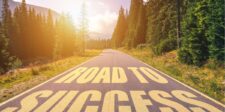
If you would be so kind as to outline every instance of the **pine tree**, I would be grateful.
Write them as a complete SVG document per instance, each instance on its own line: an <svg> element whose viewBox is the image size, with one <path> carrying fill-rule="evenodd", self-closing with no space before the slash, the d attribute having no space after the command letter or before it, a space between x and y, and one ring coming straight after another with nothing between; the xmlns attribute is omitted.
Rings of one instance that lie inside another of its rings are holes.
<svg viewBox="0 0 225 112"><path fill-rule="evenodd" d="M2 22L0 22L0 74L4 73L11 69L11 68L13 65L14 60L15 58L10 55L9 48L9 41L11 38L12 22L11 12L9 8L8 1L9 0L3 0L3 5L2 9L3 7L2 14Z"/></svg>
<svg viewBox="0 0 225 112"><path fill-rule="evenodd" d="M217 1L209 0L204 0L205 4L207 4L207 15L201 18L206 18L206 22L207 26L206 34L209 44L208 49L209 47L210 58L214 60L223 61L225 60L225 46L224 48L225 42L225 32L224 34L225 28L225 24L224 20L225 16L225 6L224 8L225 1L223 0L215 0Z"/></svg>
<svg viewBox="0 0 225 112"><path fill-rule="evenodd" d="M186 15L183 22L184 29L183 34L184 32L184 37L182 43L182 47L180 51L179 52L179 58L181 62L189 64L193 64L199 66L203 65L207 60L209 57L214 60L224 61L225 50L224 46L225 36L224 32L225 28L224 21L224 15L225 11L223 6L224 2L223 0L216 1L208 0L203 0L201 1L195 1L193 2L187 1L187 6L188 4Z"/></svg>
<svg viewBox="0 0 225 112"><path fill-rule="evenodd" d="M72 19L68 16L64 15L62 15L59 19L56 24L56 32L57 32L56 36L56 40L54 52L54 57L57 58L64 57L68 57L74 55L76 49L75 42L76 38L75 27L72 23Z"/></svg>
<svg viewBox="0 0 225 112"><path fill-rule="evenodd" d="M199 15L205 15L205 9L201 7L204 6L201 2L189 2L189 4L187 5L191 6L187 9L187 13L184 19L183 27L185 30L183 31L182 46L180 51L179 52L179 59L181 62L189 64L193 64L197 66L202 66L208 58L209 55L208 50L208 43L206 35L205 36L206 26L205 21L201 21L204 19Z"/></svg>
<svg viewBox="0 0 225 112"><path fill-rule="evenodd" d="M14 13L12 17L10 12L8 4L8 0L4 0L2 16L3 18L1 23L0 42L0 52L1 50L0 56L1 64L4 64L4 67L0 70L4 72L11 68L16 58L13 57L9 54L12 54L18 57L25 62L39 58L44 59L49 59L53 58L54 51L59 56L64 57L73 56L74 52L78 50L75 43L76 39L76 35L75 26L71 23L73 23L69 16L64 15L60 18L56 25L53 15L53 11L49 10L47 15L45 15L38 13L32 8L27 8L26 1L22 0L22 3L14 9ZM8 51L10 47L10 52ZM87 34L86 28L85 31Z"/></svg>
<svg viewBox="0 0 225 112"><path fill-rule="evenodd" d="M12 27L12 23L11 10L9 9L8 0L3 0L3 6L2 15L3 21L2 19L3 32L8 39L10 35L10 31L11 29L10 28Z"/></svg>
<svg viewBox="0 0 225 112"><path fill-rule="evenodd" d="M23 60L23 59L27 59L32 56L28 55L31 54L29 50L30 48L29 44L30 44L28 35L27 31L29 31L28 24L27 25L28 20L28 18L27 20L28 14L27 9L26 2L27 1L23 0L22 1L21 5L17 8L15 10L15 21L18 26L18 33L16 41L18 47L17 48L17 57L18 57Z"/></svg>
<svg viewBox="0 0 225 112"><path fill-rule="evenodd" d="M22 4L20 5L20 9L22 17L26 19L27 15L27 11L26 0L22 0Z"/></svg>
<svg viewBox="0 0 225 112"><path fill-rule="evenodd" d="M10 61L12 61L10 55L8 51L8 41L9 39L5 36L4 31L6 30L3 30L4 28L1 24L0 22L0 74L7 72L10 68Z"/></svg>
<svg viewBox="0 0 225 112"><path fill-rule="evenodd" d="M54 35L55 31L53 30L55 30L54 26L54 22L52 12L51 10L48 10L47 20L45 28L46 29L45 32L45 38L46 36L45 41L45 48L46 48L45 52L45 56L47 57L51 57L51 58L53 57L53 53L55 40L55 33Z"/></svg>
<svg viewBox="0 0 225 112"><path fill-rule="evenodd" d="M131 4L130 11L128 18L128 30L126 34L126 37L124 41L125 46L127 46L129 48L133 48L134 46L134 41L135 41L134 39L136 35L137 26L138 18L138 13L141 6L142 5L144 5L140 3L142 3L141 1L143 0L131 0Z"/></svg>
<svg viewBox="0 0 225 112"><path fill-rule="evenodd" d="M8 37L9 41L8 44L8 49L11 55L12 53L13 55L13 35L14 27L15 27L13 22L12 13L11 15L11 10L9 9L8 0L3 0L3 5L2 9L3 7L2 14L2 19L3 17L2 22L3 28L3 32L7 39Z"/></svg>
<svg viewBox="0 0 225 112"><path fill-rule="evenodd" d="M144 1L141 1L141 5L139 10L138 21L136 30L136 34L134 38L134 47L137 47L137 45L145 43L146 39L147 22L146 10L146 7L143 2Z"/></svg>
<svg viewBox="0 0 225 112"><path fill-rule="evenodd" d="M16 7L14 10L13 19L12 17L13 21L13 26L11 31L12 31L11 35L10 44L10 51L13 55L18 56L20 55L18 55L20 51L19 47L20 48L19 44L18 41L19 43L19 38L18 38L20 34L19 30L20 31L18 22L18 18L20 14L19 11L19 7Z"/></svg>
<svg viewBox="0 0 225 112"><path fill-rule="evenodd" d="M87 12L85 0L82 5L81 14L81 18L80 29L82 42L81 46L82 45L81 49L81 53L84 54L85 53L86 41L86 40L88 36L88 25Z"/></svg>
<svg viewBox="0 0 225 112"><path fill-rule="evenodd" d="M177 16L176 9L176 0L152 0L148 2L147 7L147 15L148 19L147 26L147 34L146 39L147 43L151 45L151 47L156 54L161 54L168 51L176 49L176 27L177 29L176 24L177 24L176 20Z"/></svg>
<svg viewBox="0 0 225 112"><path fill-rule="evenodd" d="M126 32L127 30L127 22L126 18L127 19L124 13L124 9L125 8L121 7L119 13L117 24L114 31L112 38L113 47L117 48L122 46L122 42L124 41Z"/></svg>

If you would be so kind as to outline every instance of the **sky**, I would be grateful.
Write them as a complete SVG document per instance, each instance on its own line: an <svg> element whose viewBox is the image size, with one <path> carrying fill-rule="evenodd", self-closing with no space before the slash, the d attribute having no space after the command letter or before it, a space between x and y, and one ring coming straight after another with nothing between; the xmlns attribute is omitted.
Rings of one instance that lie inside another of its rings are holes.
<svg viewBox="0 0 225 112"><path fill-rule="evenodd" d="M29 4L36 5L49 8L58 12L58 13L62 13L62 12L70 14L73 19L75 24L78 25L79 25L79 23L81 15L81 8L83 1L87 2L86 3L87 10L89 23L89 31L91 32L102 33L106 35L110 35L112 34L117 21L118 16L118 12L121 6L122 6L126 9L129 9L130 5L130 0L26 0L27 3ZM13 0L21 2L23 0Z"/></svg>

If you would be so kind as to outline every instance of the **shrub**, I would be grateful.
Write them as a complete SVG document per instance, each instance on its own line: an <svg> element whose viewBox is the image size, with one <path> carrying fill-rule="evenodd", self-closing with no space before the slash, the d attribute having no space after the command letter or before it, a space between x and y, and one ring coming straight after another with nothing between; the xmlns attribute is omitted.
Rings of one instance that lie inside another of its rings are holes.
<svg viewBox="0 0 225 112"><path fill-rule="evenodd" d="M50 66L48 66L44 65L46 66L41 66L39 70L40 71L46 71L51 69Z"/></svg>
<svg viewBox="0 0 225 112"><path fill-rule="evenodd" d="M15 61L11 62L11 69L15 69L21 67L22 66L22 62L19 58L13 57L14 59L13 60Z"/></svg>
<svg viewBox="0 0 225 112"><path fill-rule="evenodd" d="M167 69L169 72L175 76L179 77L183 75L182 74L180 70L172 65L170 66L168 66Z"/></svg>
<svg viewBox="0 0 225 112"><path fill-rule="evenodd" d="M223 67L224 65L223 64L225 63L221 62L220 62L214 59L209 59L207 64L206 65L207 68L214 70L219 67Z"/></svg>
<svg viewBox="0 0 225 112"><path fill-rule="evenodd" d="M161 43L157 45L153 50L155 54L160 55L164 53L169 52L176 49L177 45L176 39L172 38L167 38L169 39L166 39L160 42Z"/></svg>
<svg viewBox="0 0 225 112"><path fill-rule="evenodd" d="M189 64L193 64L192 56L188 50L184 49L180 49L178 52L178 60L183 63L191 65Z"/></svg>
<svg viewBox="0 0 225 112"><path fill-rule="evenodd" d="M147 48L151 45L147 44L139 44L137 47L137 49L142 49Z"/></svg>
<svg viewBox="0 0 225 112"><path fill-rule="evenodd" d="M159 46L159 51L162 53L171 51L176 49L177 45L176 39L172 38L168 38L170 39L167 39L161 42Z"/></svg>
<svg viewBox="0 0 225 112"><path fill-rule="evenodd" d="M39 75L39 70L37 68L33 68L31 69L32 75Z"/></svg>
<svg viewBox="0 0 225 112"><path fill-rule="evenodd" d="M9 72L11 70L18 68L22 66L22 61L19 59L13 56L10 57L9 56L7 60L9 61L2 64L2 62L0 65L3 65L1 66L0 67L0 74L3 74Z"/></svg>
<svg viewBox="0 0 225 112"><path fill-rule="evenodd" d="M217 84L215 80L211 80L210 85L211 89L215 92L219 92L223 89L218 85L220 84Z"/></svg>
<svg viewBox="0 0 225 112"><path fill-rule="evenodd" d="M200 78L196 76L191 75L191 76L188 77L192 80L192 82L196 84L200 83Z"/></svg>

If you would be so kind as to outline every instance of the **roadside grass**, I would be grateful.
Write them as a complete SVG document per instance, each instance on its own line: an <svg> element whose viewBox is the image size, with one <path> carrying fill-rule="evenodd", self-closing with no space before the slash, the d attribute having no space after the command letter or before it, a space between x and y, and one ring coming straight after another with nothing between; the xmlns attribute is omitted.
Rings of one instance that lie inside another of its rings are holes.
<svg viewBox="0 0 225 112"><path fill-rule="evenodd" d="M206 94L223 103L225 103L225 93L224 95L225 89L225 85L224 87L225 81L225 71L223 67L220 67L214 64L210 61L204 66L199 68L199 67L192 66L183 64L178 61L177 56L177 52L175 51L170 52L161 56L158 56L154 55L152 51L148 48L126 50L128 49L121 48L119 50L137 58L156 68L182 82Z"/></svg>
<svg viewBox="0 0 225 112"><path fill-rule="evenodd" d="M37 65L20 69L15 70L15 71L4 75L0 75L0 102L2 102L22 92L39 84L63 72L91 58L101 53L101 50L87 50L84 56L75 56L64 59L61 59L47 64Z"/></svg>

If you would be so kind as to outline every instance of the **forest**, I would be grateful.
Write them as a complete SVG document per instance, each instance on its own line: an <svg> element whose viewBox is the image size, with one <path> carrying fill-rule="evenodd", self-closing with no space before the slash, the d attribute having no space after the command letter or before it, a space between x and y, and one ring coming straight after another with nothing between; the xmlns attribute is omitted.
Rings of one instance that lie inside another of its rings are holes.
<svg viewBox="0 0 225 112"><path fill-rule="evenodd" d="M68 57L75 55L83 55L85 51L85 48L89 48L93 47L97 49L105 47L108 40L101 40L85 39L82 37L87 36L88 31L86 25L81 25L82 28L78 28L78 27L74 25L70 15L66 14L60 14L57 18L53 16L53 11L49 9L48 14L46 15L38 13L34 8L28 7L25 0L23 0L19 7L18 5L13 12L9 7L8 0L3 0L2 12L0 24L0 75L10 70L15 69L22 66L25 66L36 61L36 60L43 61L55 60Z"/></svg>
<svg viewBox="0 0 225 112"><path fill-rule="evenodd" d="M142 0L131 0L131 4L129 14L125 14L125 9L122 7L120 8L118 20L112 38L112 47L117 48L124 47L128 49L136 48L149 47L151 48L155 55L161 55L170 51L177 50L178 54L178 60L182 63L199 67L204 65L208 60L212 60L220 63L224 62L225 50L224 46L225 38L225 29L224 18L225 14L224 5L224 0L180 0L181 22L181 39L177 40L177 0L150 0L146 2ZM178 41L182 45L180 46L177 45Z"/></svg>
<svg viewBox="0 0 225 112"><path fill-rule="evenodd" d="M151 48L155 55L160 55L175 50L178 52L178 58L181 63L198 66L203 66L209 59L220 63L224 61L225 50L224 46L225 36L225 32L224 15L225 11L223 5L225 0L219 0L215 1L211 0L192 1L184 0L180 0L181 4L180 8L181 12L181 39L177 40L177 0L152 0L145 2L142 0L131 0L131 5L128 13L122 6L120 10L117 23L111 39L101 40L92 39L84 40L83 38L86 31L85 27L80 29L76 26L72 24L73 22L71 18L68 14L61 14L58 18L54 18L51 10L49 10L47 15L40 14L34 9L27 7L25 0L13 11L9 10L8 0L3 0L3 7L0 24L0 73L4 73L12 69L29 64L35 60L53 60L71 56L75 54L80 55L84 54L85 48L92 49L102 49L111 47L116 48L124 47L129 49L147 47ZM181 46L176 45L178 40L181 44Z"/></svg>
<svg viewBox="0 0 225 112"><path fill-rule="evenodd" d="M88 19L94 19L85 17L85 8L82 6L80 26L74 24L72 17L68 14L59 14L55 17L55 12L49 9L47 14L43 14L26 4L25 0L13 10L11 11L7 0L2 0L2 12L0 16L0 94L0 102L4 101L32 87L68 70L81 64L102 53L102 49L114 49L119 50L149 65L167 75L195 89L200 91L213 98L223 103L225 102L224 91L224 83L225 72L224 67L225 49L224 45L225 39L225 26L224 19L225 13L224 0L131 0L130 9L126 9L121 6L118 15L118 19L111 39L103 39L94 37L99 39L94 39L88 35ZM116 53L107 52L105 56L112 55L111 59L106 61L115 61L114 63L101 62L104 64L117 65L117 61L130 67L130 64L119 60ZM177 1L180 1L180 16L178 16L178 6ZM101 60L97 60L94 64L98 66ZM179 33L182 38L177 38ZM178 27L180 22L180 32ZM181 18L179 23L178 18Z"/></svg>

